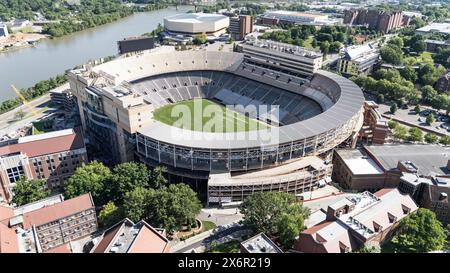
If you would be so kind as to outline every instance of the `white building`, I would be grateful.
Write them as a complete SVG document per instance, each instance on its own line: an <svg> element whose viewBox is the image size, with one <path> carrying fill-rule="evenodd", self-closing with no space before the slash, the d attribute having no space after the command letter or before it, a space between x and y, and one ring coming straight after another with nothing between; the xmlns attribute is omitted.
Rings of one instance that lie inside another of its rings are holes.
<svg viewBox="0 0 450 273"><path fill-rule="evenodd" d="M164 18L164 26L167 31L176 34L190 35L190 36L194 35L205 34L209 36L219 36L226 33L226 29L229 27L230 21L229 17L219 14L189 13L187 14L179 14L171 16Z"/></svg>
<svg viewBox="0 0 450 273"><path fill-rule="evenodd" d="M450 23L433 23L418 29L416 29L416 33L419 34L435 33L450 34Z"/></svg>
<svg viewBox="0 0 450 273"><path fill-rule="evenodd" d="M378 48L372 44L366 44L360 45L352 46L345 48L341 57L338 62L338 69L340 73L352 75L367 74L371 72L374 66L379 60L379 56L380 56Z"/></svg>
<svg viewBox="0 0 450 273"><path fill-rule="evenodd" d="M309 13L290 11L279 10L277 11L269 11L265 13L262 17L263 23L265 22L263 21L276 20L280 23L292 23L302 25L332 25L337 24L342 22L342 20L338 19L329 18L328 15L319 13Z"/></svg>
<svg viewBox="0 0 450 273"><path fill-rule="evenodd" d="M5 24L1 22L0 23L0 39L3 38L7 37L8 35L8 29L6 25L7 24Z"/></svg>

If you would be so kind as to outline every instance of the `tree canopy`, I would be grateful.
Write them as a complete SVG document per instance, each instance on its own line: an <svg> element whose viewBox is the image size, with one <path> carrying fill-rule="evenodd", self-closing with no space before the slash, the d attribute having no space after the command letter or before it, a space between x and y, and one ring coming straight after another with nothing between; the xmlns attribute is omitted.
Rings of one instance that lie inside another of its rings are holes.
<svg viewBox="0 0 450 273"><path fill-rule="evenodd" d="M434 212L424 208L419 208L416 212L403 219L400 223L394 239L396 249L403 252L419 252L419 253L437 250L442 250L446 241L447 234L441 222L438 221Z"/></svg>
<svg viewBox="0 0 450 273"><path fill-rule="evenodd" d="M12 190L13 194L13 197L10 203L20 206L33 202L43 199L49 196L50 190L45 188L46 183L45 180L27 180L23 178L20 181L16 182L16 184Z"/></svg>
<svg viewBox="0 0 450 273"><path fill-rule="evenodd" d="M296 198L291 194L280 192L258 192L260 193L255 193L244 200L241 210L244 216L244 222L255 232L263 232L269 235L275 235L279 236L280 242L286 247L290 247L295 237L305 228L304 221L309 215L309 209L302 207L302 205L296 201Z"/></svg>
<svg viewBox="0 0 450 273"><path fill-rule="evenodd" d="M105 194L105 189L108 181L110 181L111 173L110 169L97 161L94 161L86 165L78 168L77 168L72 176L68 180L64 188L65 190L64 194L67 200L68 199L90 192L94 200L97 205L103 204L107 201L107 197Z"/></svg>

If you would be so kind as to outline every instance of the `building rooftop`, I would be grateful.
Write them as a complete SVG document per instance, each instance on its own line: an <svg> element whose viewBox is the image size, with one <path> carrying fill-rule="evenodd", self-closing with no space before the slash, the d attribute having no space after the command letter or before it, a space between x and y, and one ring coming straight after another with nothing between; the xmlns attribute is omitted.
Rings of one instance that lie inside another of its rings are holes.
<svg viewBox="0 0 450 273"><path fill-rule="evenodd" d="M166 17L165 20L166 20L174 22L187 23L199 23L210 22L214 22L219 20L228 19L228 17L224 15L219 14L199 13L184 13Z"/></svg>
<svg viewBox="0 0 450 273"><path fill-rule="evenodd" d="M241 246L250 253L282 253L283 251L268 237L263 233L260 233L256 235L242 242L241 241Z"/></svg>
<svg viewBox="0 0 450 273"><path fill-rule="evenodd" d="M391 145L378 145L364 146L364 148L370 156L380 164L384 170L389 170L396 169L399 161L411 161L418 169L418 174L424 176L442 176L450 174L450 170L446 167L449 159L450 159L450 149L439 145L404 144L398 145L395 144Z"/></svg>
<svg viewBox="0 0 450 273"><path fill-rule="evenodd" d="M450 34L450 23L432 23L428 25L418 29L416 29L416 32L436 32Z"/></svg>
<svg viewBox="0 0 450 273"><path fill-rule="evenodd" d="M73 215L77 213L91 208L95 208L95 206L90 193L89 193L65 201L48 206L43 207L37 210L31 211L23 214L23 225L25 229L30 229L33 225L38 226L44 224L63 218Z"/></svg>
<svg viewBox="0 0 450 273"><path fill-rule="evenodd" d="M310 18L314 18L312 19L326 17L329 15L317 13L310 13L293 11L279 10L275 11L269 11L264 14L265 17L281 15L288 16L303 17Z"/></svg>
<svg viewBox="0 0 450 273"><path fill-rule="evenodd" d="M28 136L17 139L15 143L0 147L0 156L18 153L23 153L30 157L34 157L49 154L70 150L80 149L85 147L85 146L82 134L72 129L63 130L37 135Z"/></svg>
<svg viewBox="0 0 450 273"><path fill-rule="evenodd" d="M337 154L341 157L350 169L352 173L356 175L365 174L382 174L385 172L377 164L375 161L357 149L342 149L340 150L336 150Z"/></svg>
<svg viewBox="0 0 450 273"><path fill-rule="evenodd" d="M329 207L341 208L344 205L352 205L352 209L345 213L338 215L335 221L327 221L311 227L301 233L311 235L315 239L314 243L323 248L326 252L333 253L339 253L344 246L349 252L356 249L362 245L353 235L356 232L366 241L387 229L399 221L418 208L410 196L402 194L396 189L383 189L373 194L369 192L364 192L355 196L348 197ZM312 241L300 241L300 243L310 244ZM313 249L306 247L304 249Z"/></svg>
<svg viewBox="0 0 450 273"><path fill-rule="evenodd" d="M253 39L247 39L245 44L256 47L268 49L268 50L282 53L291 54L304 57L317 58L322 57L322 55L319 51L305 48L293 45L269 40L255 38Z"/></svg>
<svg viewBox="0 0 450 273"><path fill-rule="evenodd" d="M347 58L353 61L358 62L363 62L376 57L380 55L379 54L377 47L373 44L367 43L368 44L360 45L350 46L344 49L344 53Z"/></svg>
<svg viewBox="0 0 450 273"><path fill-rule="evenodd" d="M164 229L156 229L152 227L144 221L141 221L135 224L127 218L124 219L107 230L95 245L91 252L96 253L163 253L169 251L168 239L166 238Z"/></svg>

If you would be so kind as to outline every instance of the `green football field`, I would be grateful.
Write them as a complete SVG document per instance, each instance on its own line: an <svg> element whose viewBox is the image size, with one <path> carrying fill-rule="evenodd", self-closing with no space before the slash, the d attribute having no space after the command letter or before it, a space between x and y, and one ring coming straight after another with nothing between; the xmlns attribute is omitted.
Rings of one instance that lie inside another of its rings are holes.
<svg viewBox="0 0 450 273"><path fill-rule="evenodd" d="M154 119L169 125L191 130L198 131L219 133L226 132L236 132L265 129L269 127L267 124L251 118L237 112L232 111L221 105L212 101L205 99L198 99L194 100L183 101L158 108L154 113Z"/></svg>

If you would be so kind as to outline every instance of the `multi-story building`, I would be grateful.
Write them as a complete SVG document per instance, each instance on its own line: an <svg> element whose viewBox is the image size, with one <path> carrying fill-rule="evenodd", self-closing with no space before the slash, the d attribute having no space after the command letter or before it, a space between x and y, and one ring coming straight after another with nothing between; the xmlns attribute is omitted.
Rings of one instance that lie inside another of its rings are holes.
<svg viewBox="0 0 450 273"><path fill-rule="evenodd" d="M409 24L409 20L404 20L403 12L397 11L390 12L374 9L353 9L349 10L344 10L344 24L355 25L367 25L369 29L370 29L385 33L391 32L393 30L400 28Z"/></svg>
<svg viewBox="0 0 450 273"><path fill-rule="evenodd" d="M97 230L97 221L94 203L90 194L85 194L65 201L62 195L57 195L20 207L15 208L5 207L0 207L0 227L6 236L0 236L0 244L4 245L7 241L9 244L7 252L24 253L33 253L52 252L60 248L65 248L72 242L89 235Z"/></svg>
<svg viewBox="0 0 450 273"><path fill-rule="evenodd" d="M439 91L440 92L450 92L450 71L448 71L448 72L439 78L435 85L435 89Z"/></svg>
<svg viewBox="0 0 450 273"><path fill-rule="evenodd" d="M380 112L378 110L378 105L373 101L365 101L364 106L364 123L359 134L359 139L367 144L384 144L390 131L388 125L388 121L382 117Z"/></svg>
<svg viewBox="0 0 450 273"><path fill-rule="evenodd" d="M399 186L403 172L415 173L422 177L450 177L450 170L448 166L448 158L450 154L450 149L437 145L417 145L409 144L397 145L386 145L376 145L364 146L359 150L343 149L335 151L333 159L333 180L340 184L341 187L354 190L376 190L382 188L393 188Z"/></svg>
<svg viewBox="0 0 450 273"><path fill-rule="evenodd" d="M402 194L396 189L383 189L373 194L367 191L355 196L345 198L327 207L325 219L317 224L301 232L294 245L295 250L305 253L345 253L354 251L364 246L374 246L381 245L388 241L394 233L399 223L402 219L415 212L418 208L413 199L408 194Z"/></svg>
<svg viewBox="0 0 450 273"><path fill-rule="evenodd" d="M265 14L261 16L261 23L266 25L287 24L310 25L316 26L327 25L332 25L340 23L341 21L337 19L332 19L327 16L329 15L318 13L309 13L290 11L279 10L277 11L269 11L265 13Z"/></svg>
<svg viewBox="0 0 450 273"><path fill-rule="evenodd" d="M446 49L450 48L450 40L444 41L435 40L425 39L426 49L426 51L434 53L436 53L441 49Z"/></svg>
<svg viewBox="0 0 450 273"><path fill-rule="evenodd" d="M69 129L36 135L28 136L0 143L0 195L2 202L8 202L12 197L12 189L21 178L32 179L43 179L47 181L47 187L53 191L57 191L62 189L67 178L73 174L76 168L87 162L87 156L86 149L82 133L77 129Z"/></svg>
<svg viewBox="0 0 450 273"><path fill-rule="evenodd" d="M357 45L348 47L344 49L341 57L338 62L338 71L346 75L356 75L369 74L373 71L373 67L379 62L380 56L378 48L373 44L367 44L363 45Z"/></svg>
<svg viewBox="0 0 450 273"><path fill-rule="evenodd" d="M251 64L267 66L273 70L282 72L288 74L299 76L306 78L311 76L320 69L322 65L323 57L320 52L288 44L268 40L264 40L251 37L244 43L238 45L238 51L244 53L244 62Z"/></svg>
<svg viewBox="0 0 450 273"><path fill-rule="evenodd" d="M239 16L230 18L230 23L229 30L231 38L238 41L244 39L246 35L252 32L253 32L253 20L252 16L246 15L241 15Z"/></svg>
<svg viewBox="0 0 450 273"><path fill-rule="evenodd" d="M166 232L164 229L154 228L144 221L142 220L136 223L127 218L107 229L94 245L90 252L93 253L166 253L170 252L169 240L166 237Z"/></svg>
<svg viewBox="0 0 450 273"><path fill-rule="evenodd" d="M70 113L74 107L76 101L70 89L58 89L50 91L50 96L51 102L59 105L63 106L64 109L66 113Z"/></svg>
<svg viewBox="0 0 450 273"><path fill-rule="evenodd" d="M7 37L9 35L7 25L1 22L0 23L0 39L3 38Z"/></svg>
<svg viewBox="0 0 450 273"><path fill-rule="evenodd" d="M416 29L415 32L417 34L426 35L435 33L446 34L450 34L450 22L446 22L442 23L432 23L428 25L421 28Z"/></svg>
<svg viewBox="0 0 450 273"><path fill-rule="evenodd" d="M406 172L402 174L400 183L398 188L401 192L409 194L420 206L431 210L436 213L437 218L442 222L447 224L450 223L450 208L448 200L448 196L450 193L450 179L447 177L424 177L420 176L416 173L408 173Z"/></svg>

